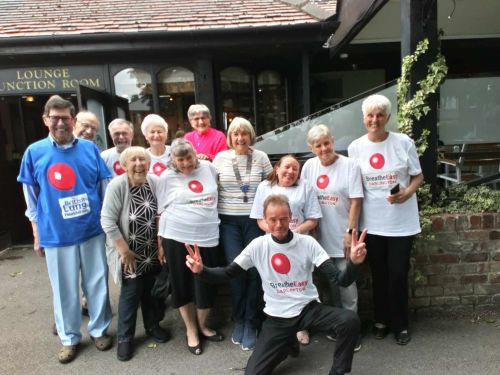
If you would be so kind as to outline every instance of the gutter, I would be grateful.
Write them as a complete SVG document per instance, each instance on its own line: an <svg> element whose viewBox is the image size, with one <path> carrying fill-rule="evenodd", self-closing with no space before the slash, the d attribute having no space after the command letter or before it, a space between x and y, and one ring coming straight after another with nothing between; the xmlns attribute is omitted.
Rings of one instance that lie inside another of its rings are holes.
<svg viewBox="0 0 500 375"><path fill-rule="evenodd" d="M97 52L111 52L132 50L136 51L167 48L183 50L200 47L205 48L222 48L232 46L254 46L272 44L293 44L316 41L322 42L337 29L339 21L327 21L294 25L284 25L264 27L243 27L235 28L168 31L141 31L121 33L111 33L64 35L50 35L22 37L6 37L0 38L0 56L25 55L38 54L79 53L88 51Z"/></svg>

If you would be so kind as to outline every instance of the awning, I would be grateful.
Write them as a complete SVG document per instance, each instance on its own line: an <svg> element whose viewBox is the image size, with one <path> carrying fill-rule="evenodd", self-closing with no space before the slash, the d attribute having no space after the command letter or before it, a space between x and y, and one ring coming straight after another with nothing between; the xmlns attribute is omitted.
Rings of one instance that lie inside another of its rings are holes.
<svg viewBox="0 0 500 375"><path fill-rule="evenodd" d="M345 0L340 3L340 10L337 10L338 14L338 19L340 25L334 34L331 35L323 47L330 49L330 56L334 56L360 32L365 26L388 1L389 0Z"/></svg>

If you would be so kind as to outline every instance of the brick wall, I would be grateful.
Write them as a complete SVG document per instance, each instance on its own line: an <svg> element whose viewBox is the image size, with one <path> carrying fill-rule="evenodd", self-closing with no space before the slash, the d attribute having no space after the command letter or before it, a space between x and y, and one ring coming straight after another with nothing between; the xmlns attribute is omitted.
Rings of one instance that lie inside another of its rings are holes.
<svg viewBox="0 0 500 375"><path fill-rule="evenodd" d="M449 214L433 217L432 226L433 239L418 239L412 258L412 265L410 273L410 306L412 310L427 312L458 312L463 313L476 312L487 309L500 309L500 213L487 213L483 214ZM371 310L371 286L369 267L365 266L358 281L360 311L368 314Z"/></svg>

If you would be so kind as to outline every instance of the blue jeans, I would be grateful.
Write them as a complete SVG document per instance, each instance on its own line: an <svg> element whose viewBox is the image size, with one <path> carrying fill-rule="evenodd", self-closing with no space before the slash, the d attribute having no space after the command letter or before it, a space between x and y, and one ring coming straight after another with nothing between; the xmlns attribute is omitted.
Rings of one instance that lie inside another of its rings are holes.
<svg viewBox="0 0 500 375"><path fill-rule="evenodd" d="M242 275L231 280L232 319L236 322L248 321L255 329L259 326L259 320L257 314L258 305L261 305L262 287L259 275L255 268L251 268ZM252 240L264 234L257 225L257 221L246 216L221 215L219 215L221 221L220 226L220 240L225 253L227 263L230 264Z"/></svg>

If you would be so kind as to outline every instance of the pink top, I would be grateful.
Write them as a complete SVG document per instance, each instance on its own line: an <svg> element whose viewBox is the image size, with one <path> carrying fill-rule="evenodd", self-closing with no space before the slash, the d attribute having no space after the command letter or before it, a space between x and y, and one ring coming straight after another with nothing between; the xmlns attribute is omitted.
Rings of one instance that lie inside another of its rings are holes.
<svg viewBox="0 0 500 375"><path fill-rule="evenodd" d="M211 160L213 160L216 154L220 152L228 149L226 142L226 137L223 132L213 128L208 128L205 132L200 135L197 131L192 131L185 134L184 138L191 142L197 154L205 154Z"/></svg>

